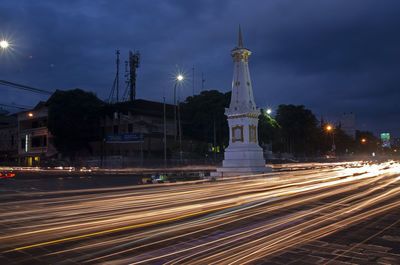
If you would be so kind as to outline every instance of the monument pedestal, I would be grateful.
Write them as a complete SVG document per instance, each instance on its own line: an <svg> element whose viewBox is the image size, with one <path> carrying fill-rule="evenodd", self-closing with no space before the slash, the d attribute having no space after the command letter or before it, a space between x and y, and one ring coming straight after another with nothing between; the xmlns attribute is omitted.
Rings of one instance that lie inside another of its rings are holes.
<svg viewBox="0 0 400 265"><path fill-rule="evenodd" d="M266 167L262 149L256 145L252 146L239 146L234 148L228 147L225 151L225 158L221 168L217 168L217 171L210 174L214 177L231 176L241 176L262 174L272 172L272 167Z"/></svg>
<svg viewBox="0 0 400 265"><path fill-rule="evenodd" d="M273 171L271 167L267 167L263 155L263 150L258 144L257 138L258 138L257 128L258 118L258 113L255 111L250 111L244 115L232 115L227 108L226 113L228 117L228 122L230 130L230 139L229 146L225 149L223 162L221 168L217 168L217 171L212 173L212 176L216 177L227 176L241 176L262 174Z"/></svg>

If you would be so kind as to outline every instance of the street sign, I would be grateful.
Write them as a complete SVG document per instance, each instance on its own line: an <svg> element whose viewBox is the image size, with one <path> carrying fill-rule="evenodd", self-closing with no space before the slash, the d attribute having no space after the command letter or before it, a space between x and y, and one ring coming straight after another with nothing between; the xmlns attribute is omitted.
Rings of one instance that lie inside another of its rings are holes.
<svg viewBox="0 0 400 265"><path fill-rule="evenodd" d="M135 143L144 142L143 136L139 133L133 133L131 134L120 134L108 135L106 141L108 143Z"/></svg>

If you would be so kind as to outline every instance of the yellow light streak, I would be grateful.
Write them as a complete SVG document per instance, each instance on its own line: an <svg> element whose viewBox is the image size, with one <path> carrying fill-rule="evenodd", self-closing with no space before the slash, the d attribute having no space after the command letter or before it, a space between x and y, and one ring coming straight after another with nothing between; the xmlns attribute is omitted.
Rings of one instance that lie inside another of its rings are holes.
<svg viewBox="0 0 400 265"><path fill-rule="evenodd" d="M167 219L150 222L146 223L123 227L107 230L88 234L77 236L50 241L31 245L15 248L14 251L17 251L35 247L48 245L63 242L79 239L107 234L109 233L116 232L144 227L159 224L170 222L178 220L192 217L204 214L215 211L217 211L232 207L233 206L227 206L225 207L221 207L216 209L212 209L200 212L185 215Z"/></svg>

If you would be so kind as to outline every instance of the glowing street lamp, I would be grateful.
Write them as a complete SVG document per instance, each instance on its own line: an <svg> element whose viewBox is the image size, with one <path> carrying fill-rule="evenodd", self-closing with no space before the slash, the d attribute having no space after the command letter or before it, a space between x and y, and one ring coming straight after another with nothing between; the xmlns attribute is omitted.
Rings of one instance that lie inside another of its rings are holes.
<svg viewBox="0 0 400 265"><path fill-rule="evenodd" d="M327 125L325 128L327 132L332 132L332 152L335 151L336 148L334 138L334 130L333 132L334 127L331 125Z"/></svg>
<svg viewBox="0 0 400 265"><path fill-rule="evenodd" d="M9 46L9 42L5 40L1 40L0 43L0 47L3 49L7 49Z"/></svg>
<svg viewBox="0 0 400 265"><path fill-rule="evenodd" d="M176 100L176 85L184 80L184 76L182 74L178 74L176 77L175 81L174 90L174 119L175 127L174 131L175 137L175 142L176 140L176 134L177 124L176 113L176 109L178 108L179 127L179 132L180 150L180 159L182 163L182 141L181 128L180 117L180 113L179 104L178 107L177 108Z"/></svg>
<svg viewBox="0 0 400 265"><path fill-rule="evenodd" d="M176 90L177 84L183 81L184 80L184 76L182 74L178 74L175 79L174 90L174 119L175 123L174 136L176 142L176 136L177 136L176 132L177 126L176 109L177 108L176 97Z"/></svg>
<svg viewBox="0 0 400 265"><path fill-rule="evenodd" d="M269 116L272 112L272 110L271 109L267 109L266 112Z"/></svg>
<svg viewBox="0 0 400 265"><path fill-rule="evenodd" d="M361 141L361 143L366 143L367 142L366 138L362 138Z"/></svg>

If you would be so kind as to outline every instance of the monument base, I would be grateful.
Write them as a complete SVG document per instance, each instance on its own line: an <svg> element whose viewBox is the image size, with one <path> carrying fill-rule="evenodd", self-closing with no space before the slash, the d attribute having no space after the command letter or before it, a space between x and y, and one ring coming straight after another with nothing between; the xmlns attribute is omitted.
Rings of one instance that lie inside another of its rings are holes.
<svg viewBox="0 0 400 265"><path fill-rule="evenodd" d="M221 168L217 168L217 171L211 173L211 177L236 176L244 176L262 174L272 172L272 167L266 167L265 161L263 157L263 153L262 148L255 144L251 145L242 145L233 147L229 146L225 151L225 158Z"/></svg>
<svg viewBox="0 0 400 265"><path fill-rule="evenodd" d="M210 173L210 176L213 177L217 178L218 177L226 177L243 176L247 176L258 175L272 172L272 168L270 167L263 167L265 168L256 169L253 171L243 171L243 169L241 168L217 168L217 171L213 172Z"/></svg>

